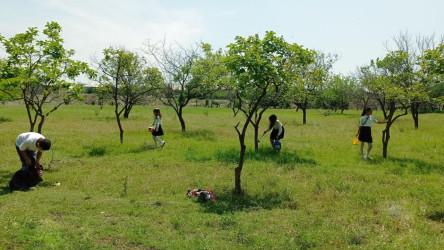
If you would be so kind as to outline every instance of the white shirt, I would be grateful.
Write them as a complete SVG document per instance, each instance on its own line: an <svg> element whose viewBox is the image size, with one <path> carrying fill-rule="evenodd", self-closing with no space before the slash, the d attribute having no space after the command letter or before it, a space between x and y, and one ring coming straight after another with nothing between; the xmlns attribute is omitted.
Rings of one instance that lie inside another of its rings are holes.
<svg viewBox="0 0 444 250"><path fill-rule="evenodd" d="M377 121L372 115L369 116L365 115L360 118L359 126L364 127L371 127L372 123L374 122L378 123L378 119Z"/></svg>
<svg viewBox="0 0 444 250"><path fill-rule="evenodd" d="M45 139L46 138L42 135L38 133L34 132L27 132L19 135L16 140L16 145L21 151L28 150L35 151L39 151L39 150L36 146L36 144L37 140L41 138Z"/></svg>
<svg viewBox="0 0 444 250"><path fill-rule="evenodd" d="M275 123L272 128L272 129L276 129L279 130L278 135L281 135L282 131L282 127L283 127L282 123L278 120L277 119Z"/></svg>
<svg viewBox="0 0 444 250"><path fill-rule="evenodd" d="M158 130L159 126L163 125L162 124L162 121L160 116L156 116L155 120L154 121L155 129Z"/></svg>

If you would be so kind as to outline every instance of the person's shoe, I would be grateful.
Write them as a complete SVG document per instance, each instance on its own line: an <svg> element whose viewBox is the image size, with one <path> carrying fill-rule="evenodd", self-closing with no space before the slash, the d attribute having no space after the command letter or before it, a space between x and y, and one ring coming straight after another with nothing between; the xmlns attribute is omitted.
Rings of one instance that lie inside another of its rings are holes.
<svg viewBox="0 0 444 250"><path fill-rule="evenodd" d="M165 144L165 140L161 145L162 148Z"/></svg>
<svg viewBox="0 0 444 250"><path fill-rule="evenodd" d="M366 159L366 155L361 155L361 159L364 160Z"/></svg>
<svg viewBox="0 0 444 250"><path fill-rule="evenodd" d="M372 158L368 155L366 155L366 158L370 160L373 160L373 158Z"/></svg>

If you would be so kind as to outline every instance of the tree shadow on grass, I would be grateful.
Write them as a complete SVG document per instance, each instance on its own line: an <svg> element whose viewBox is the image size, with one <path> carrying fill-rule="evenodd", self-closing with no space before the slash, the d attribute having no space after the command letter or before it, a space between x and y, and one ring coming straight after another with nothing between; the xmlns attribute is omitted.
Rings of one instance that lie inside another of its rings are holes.
<svg viewBox="0 0 444 250"><path fill-rule="evenodd" d="M253 150L247 150L245 154L245 161L271 162L278 164L288 165L301 164L312 165L316 165L316 161L309 158L305 158L294 152L284 150L278 151L268 147L266 148L260 148L258 152L256 152ZM239 149L235 148L229 148L231 149L217 151L215 157L218 161L222 162L233 163L238 163L239 157Z"/></svg>
<svg viewBox="0 0 444 250"><path fill-rule="evenodd" d="M91 157L100 157L105 155L109 153L108 147L106 146L101 146L91 145L90 145L82 147L86 150L87 155Z"/></svg>
<svg viewBox="0 0 444 250"><path fill-rule="evenodd" d="M12 122L12 120L10 118L0 117L0 123L8 122Z"/></svg>
<svg viewBox="0 0 444 250"><path fill-rule="evenodd" d="M400 167L404 169L408 169L413 172L419 174L429 174L433 172L439 173L440 174L444 174L444 164L429 163L418 159L402 158L389 158L388 160L394 163L399 165Z"/></svg>
<svg viewBox="0 0 444 250"><path fill-rule="evenodd" d="M0 170L0 183L5 183L5 186L0 186L0 195L5 195L11 193L13 192L9 189L9 182L13 175L13 174L9 172L4 170Z"/></svg>
<svg viewBox="0 0 444 250"><path fill-rule="evenodd" d="M226 189L218 192L216 189L216 202L209 201L205 202L197 200L201 205L205 213L226 214L226 213L243 212L255 211L260 209L264 209L269 210L276 208L284 208L296 210L300 206L298 206L297 202L291 200L290 196L287 192L283 192L271 191L260 194L252 195L246 193L239 195L234 195L233 190Z"/></svg>
<svg viewBox="0 0 444 250"><path fill-rule="evenodd" d="M440 210L442 211L436 211L428 214L427 217L429 219L437 222L444 223L444 210Z"/></svg>
<svg viewBox="0 0 444 250"><path fill-rule="evenodd" d="M139 146L139 147L132 149L129 150L129 153L140 153L150 150L155 150L157 147L153 144L144 143Z"/></svg>
<svg viewBox="0 0 444 250"><path fill-rule="evenodd" d="M196 140L203 141L215 141L216 139L215 133L213 131L207 130L201 130L197 131L190 131L182 132L177 135L179 135L184 138L192 138Z"/></svg>

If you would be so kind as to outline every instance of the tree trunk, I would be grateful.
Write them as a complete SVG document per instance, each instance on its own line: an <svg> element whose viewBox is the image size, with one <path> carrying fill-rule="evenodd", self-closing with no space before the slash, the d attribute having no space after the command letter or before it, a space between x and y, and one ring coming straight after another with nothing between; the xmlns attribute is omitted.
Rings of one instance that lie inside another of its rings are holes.
<svg viewBox="0 0 444 250"><path fill-rule="evenodd" d="M33 121L31 117L29 117L30 127L30 132L33 132L35 127L36 123L37 122Z"/></svg>
<svg viewBox="0 0 444 250"><path fill-rule="evenodd" d="M132 108L132 106L133 105L129 104L124 108L124 114L123 118L126 119L130 118L129 117L130 112Z"/></svg>
<svg viewBox="0 0 444 250"><path fill-rule="evenodd" d="M303 123L305 126L306 122L306 107L303 107L301 108L303 112Z"/></svg>
<svg viewBox="0 0 444 250"><path fill-rule="evenodd" d="M411 105L411 111L412 117L414 121L415 130L416 129L420 128L419 127L419 103L417 102L412 102Z"/></svg>
<svg viewBox="0 0 444 250"><path fill-rule="evenodd" d="M122 145L123 142L123 137L124 131L121 124L120 115L118 111L118 107L117 104L115 108L115 112L117 123L119 128L120 136L120 141Z"/></svg>
<svg viewBox="0 0 444 250"><path fill-rule="evenodd" d="M390 127L389 122L386 127L387 128L383 130L382 138L383 148L383 158L387 158L388 152L388 145L390 137Z"/></svg>
<svg viewBox="0 0 444 250"><path fill-rule="evenodd" d="M388 145L390 138L390 128L396 118L393 118L394 114L396 110L396 104L394 101L390 101L389 104L388 115L387 120L386 127L383 131L382 135L383 151L383 158L387 158L388 152Z"/></svg>
<svg viewBox="0 0 444 250"><path fill-rule="evenodd" d="M186 125L184 120L183 117L182 107L180 107L179 111L177 113L181 126L182 132L185 132L186 130Z"/></svg>
<svg viewBox="0 0 444 250"><path fill-rule="evenodd" d="M123 143L123 137L124 131L121 124L120 118L118 114L116 114L116 117L120 133L120 142Z"/></svg>
<svg viewBox="0 0 444 250"><path fill-rule="evenodd" d="M235 188L234 193L237 195L239 195L243 193L241 186L241 174L243 166L245 155L246 147L244 143L243 142L245 135L242 135L241 149L240 154L238 167L235 168Z"/></svg>
<svg viewBox="0 0 444 250"><path fill-rule="evenodd" d="M253 124L254 130L254 138L255 152L258 152L258 144L259 146L258 138L259 138L258 134L259 124Z"/></svg>
<svg viewBox="0 0 444 250"><path fill-rule="evenodd" d="M241 186L241 174L243 167L246 149L245 141L245 137L246 133L249 123L251 123L251 118L252 114L248 116L247 115L247 119L243 126L242 131L239 131L238 128L239 123L235 126L236 132L237 130L240 146L240 153L238 167L235 168L235 187L234 194L238 195L243 193Z"/></svg>
<svg viewBox="0 0 444 250"><path fill-rule="evenodd" d="M27 114L30 126L30 132L33 132L34 130L34 128L36 123L36 119L34 117L34 119L32 118L31 109L32 108L28 101L27 101L26 97L22 98L24 99L25 106L27 111ZM23 91L23 94L25 94L25 91Z"/></svg>
<svg viewBox="0 0 444 250"><path fill-rule="evenodd" d="M45 116L40 116L40 118L41 118L39 123L38 126L38 130L37 132L41 134L43 125L45 120Z"/></svg>

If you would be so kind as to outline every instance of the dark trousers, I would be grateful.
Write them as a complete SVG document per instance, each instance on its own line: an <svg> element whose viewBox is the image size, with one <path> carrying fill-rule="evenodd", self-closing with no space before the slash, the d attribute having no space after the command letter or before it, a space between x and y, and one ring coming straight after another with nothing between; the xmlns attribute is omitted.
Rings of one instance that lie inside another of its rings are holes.
<svg viewBox="0 0 444 250"><path fill-rule="evenodd" d="M29 158L30 158L31 162L31 166L35 166L36 161L36 157L37 153L35 151L27 150L26 149L26 153ZM22 167L26 166L26 162L20 151L19 147L16 146L16 150L19 156L22 163Z"/></svg>

